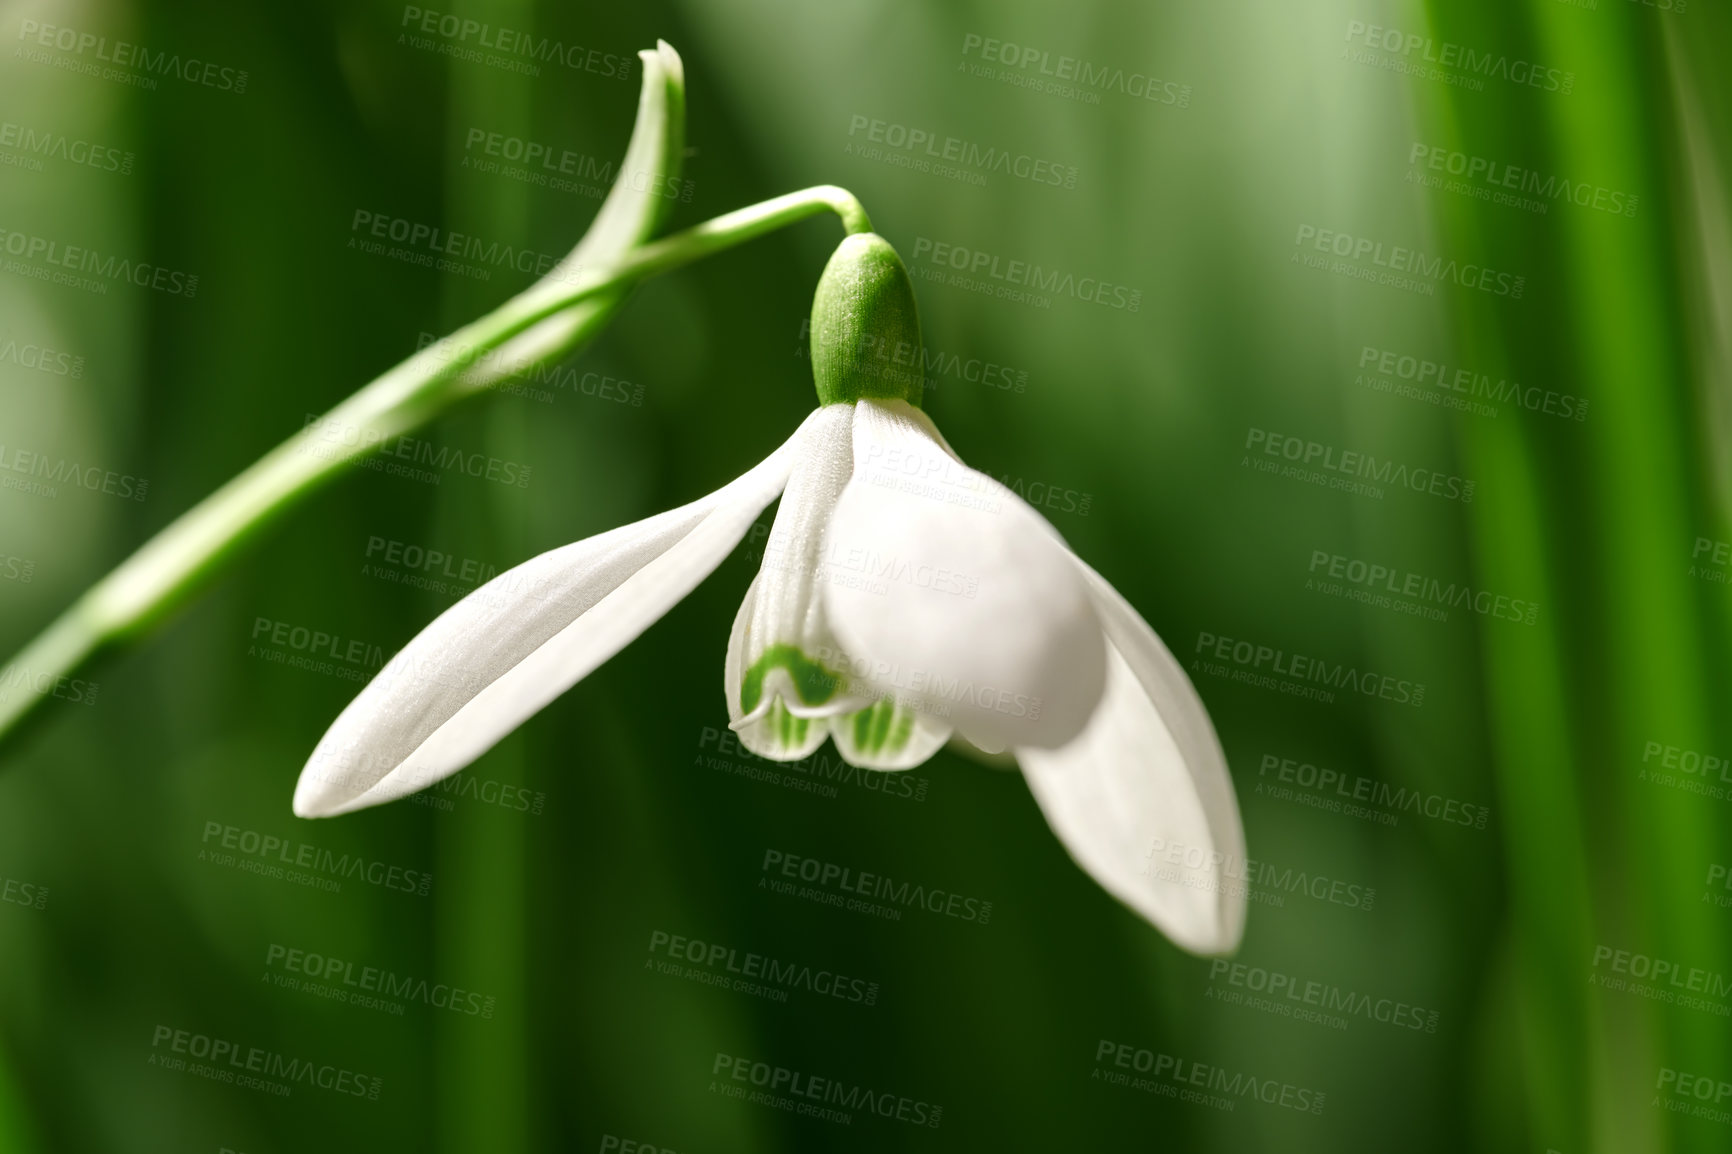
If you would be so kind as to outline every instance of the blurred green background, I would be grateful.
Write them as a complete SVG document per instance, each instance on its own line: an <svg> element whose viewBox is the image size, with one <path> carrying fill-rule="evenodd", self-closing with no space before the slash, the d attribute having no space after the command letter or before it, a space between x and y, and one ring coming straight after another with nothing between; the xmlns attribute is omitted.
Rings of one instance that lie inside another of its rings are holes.
<svg viewBox="0 0 1732 1154"><path fill-rule="evenodd" d="M436 470L437 482L358 468L304 504L153 641L94 668L0 763L0 1151L610 1151L1034 1150L1652 1152L1732 1148L1729 632L1729 333L1727 15L1704 2L984 4L701 2L604 5L468 4L430 11L559 42L569 63L527 59L397 4L90 3L8 5L0 104L0 643L9 653L164 523L386 366L529 284L526 273L447 274L353 247L358 210L560 255L581 235L632 125L640 49L666 37L686 61L690 195L675 226L812 183L850 187L914 269L934 366L925 404L963 456L1027 494L1191 666L1233 765L1257 879L1239 971L1183 955L1073 867L1017 776L940 753L904 797L805 767L765 781L717 741L726 632L753 570L752 541L661 624L440 792L325 823L294 820L288 799L307 752L377 660L295 667L297 628L388 656L486 571L701 495L758 461L814 404L801 324L837 227L815 220L644 286L602 340L547 381L470 405L421 434L427 444L528 469L524 486ZM912 912L888 922L762 889L766 850L813 857L992 901L988 925ZM936 1129L870 1114L826 1122L723 1094L716 1057L750 1059L943 1107ZM658 971L658 932L876 982L872 1006L796 989L782 1002ZM1424 684L1423 701L1308 700L1195 661L1210 634ZM177 1031L352 1074L363 1094L298 1082L286 1097L170 1065ZM1368 455L1473 483L1471 502L1386 482L1368 493L1256 468L1269 445ZM1135 311L1055 292L1032 304L949 282L939 244L1138 292ZM44 282L35 239L198 276L196 293ZM1234 1095L1225 1106L1113 1082L1159 1054L1173 1068L1303 1090L1320 1112ZM1328 573L1338 559L1535 605L1532 619L1394 596ZM389 973L408 993L383 1009L291 985L290 950ZM302 848L433 878L425 896L353 876L311 884L271 871ZM67 484L34 491L27 453L149 483L142 500ZM512 174L491 139L576 156L565 186ZM898 127L962 141L956 171L913 164ZM114 53L116 40L216 65L165 77ZM1254 1000L1271 975L1344 1006L1310 1021L1294 999ZM1481 378L1522 386L1493 400L1438 385ZM486 1013L433 1004L449 986L480 996ZM1449 367L1420 380L1401 357Z"/></svg>

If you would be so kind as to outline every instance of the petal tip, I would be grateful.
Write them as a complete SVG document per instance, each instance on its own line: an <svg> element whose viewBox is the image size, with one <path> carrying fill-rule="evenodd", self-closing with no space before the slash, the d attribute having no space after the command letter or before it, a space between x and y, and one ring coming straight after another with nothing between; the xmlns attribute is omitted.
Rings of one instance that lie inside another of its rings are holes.
<svg viewBox="0 0 1732 1154"><path fill-rule="evenodd" d="M1213 932L1193 935L1175 933L1173 929L1156 922L1151 924L1187 953L1202 958L1227 958L1236 954L1242 944L1244 927L1242 914L1235 925L1215 926Z"/></svg>
<svg viewBox="0 0 1732 1154"><path fill-rule="evenodd" d="M334 816L336 811L334 806L330 805L327 799L320 797L318 791L298 786L292 802L292 811L297 818L312 819ZM303 777L301 782L305 783L307 779Z"/></svg>
<svg viewBox="0 0 1732 1154"><path fill-rule="evenodd" d="M328 752L326 744L321 744L314 752L302 770L294 792L292 808L296 816L304 818L333 817L359 807L356 802L389 773L373 774L363 773L352 751L343 757Z"/></svg>

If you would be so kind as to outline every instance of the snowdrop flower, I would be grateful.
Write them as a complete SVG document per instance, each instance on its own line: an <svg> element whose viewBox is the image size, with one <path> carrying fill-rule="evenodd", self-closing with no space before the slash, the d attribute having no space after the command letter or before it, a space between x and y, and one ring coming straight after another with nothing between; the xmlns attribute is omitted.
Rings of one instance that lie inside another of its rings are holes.
<svg viewBox="0 0 1732 1154"><path fill-rule="evenodd" d="M921 375L884 372L883 349L914 350L893 360L920 365L919 324L909 275L890 244L870 233L847 237L826 267L813 303L812 360L820 407L769 457L727 486L684 506L540 555L468 595L409 643L336 719L298 780L293 809L303 818L333 815L407 796L463 768L638 636L720 565L768 505L781 496L759 573L746 594L727 643L723 675L731 725L746 748L776 761L806 758L829 738L848 763L887 772L919 766L948 741L1014 757L1052 828L1072 855L1103 887L1193 953L1231 952L1243 932L1245 892L1225 875L1244 855L1242 826L1224 758L1207 713L1181 667L1140 615L1026 503L998 482L964 465L920 407Z"/></svg>

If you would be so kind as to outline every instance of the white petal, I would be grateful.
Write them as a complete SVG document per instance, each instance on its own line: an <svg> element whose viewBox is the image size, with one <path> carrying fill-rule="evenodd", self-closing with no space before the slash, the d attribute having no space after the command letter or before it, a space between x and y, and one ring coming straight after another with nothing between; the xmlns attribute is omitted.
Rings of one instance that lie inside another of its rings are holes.
<svg viewBox="0 0 1732 1154"><path fill-rule="evenodd" d="M967 739L957 736L952 736L947 743L947 748L959 756L967 758L984 767L994 769L1009 771L1017 771L1019 767L1014 755L1007 749L984 749Z"/></svg>
<svg viewBox="0 0 1732 1154"><path fill-rule="evenodd" d="M1142 618L1103 578L1078 561L1095 597L1110 645L1106 693L1088 727L1071 743L1059 750L1017 749L1017 755L1036 800L1073 858L1109 891L1190 952L1207 955L1233 952L1242 937L1246 905L1246 864L1243 828L1227 765L1206 710L1178 662Z"/></svg>
<svg viewBox="0 0 1732 1154"><path fill-rule="evenodd" d="M1098 703L1105 674L1104 642L1085 578L1054 529L1008 488L955 460L923 413L902 401L859 401L854 426L854 473L831 520L824 556L832 568L852 570L864 579L854 583L826 582L824 596L829 622L850 661L849 673L875 690L940 718L984 750L1016 746L1059 747L1079 732Z"/></svg>
<svg viewBox="0 0 1732 1154"><path fill-rule="evenodd" d="M297 784L293 810L302 817L327 816L407 796L462 768L630 642L714 570L786 482L809 419L794 436L751 471L699 501L537 556L492 580L446 611L406 646L345 709L315 749Z"/></svg>
<svg viewBox="0 0 1732 1154"><path fill-rule="evenodd" d="M883 698L865 708L831 717L829 727L839 753L845 761L862 768L893 771L911 769L927 761L950 737L952 730L950 725L910 706L900 704L890 698Z"/></svg>
<svg viewBox="0 0 1732 1154"><path fill-rule="evenodd" d="M761 568L744 599L730 635L723 681L732 725L750 751L774 760L796 760L813 752L829 732L823 718L869 704L871 699L849 695L837 658L840 649L827 624L818 590L826 569L820 553L828 520L851 475L853 405L826 405L813 416L765 544Z"/></svg>
<svg viewBox="0 0 1732 1154"><path fill-rule="evenodd" d="M824 718L799 717L788 711L780 684L772 685L767 678L763 693L749 714L742 709L741 700L745 624L753 614L760 577L755 579L742 604L731 630L724 665L725 695L730 717L730 726L738 735L742 745L758 756L777 761L798 761L814 753L829 733Z"/></svg>
<svg viewBox="0 0 1732 1154"><path fill-rule="evenodd" d="M824 633L816 585L823 563L820 553L824 530L852 473L852 430L855 407L844 403L821 407L810 420L809 434L793 467L765 546L760 571L751 595L752 609L746 625L745 652L748 665L767 646L780 643L801 645L812 642L814 630Z"/></svg>
<svg viewBox="0 0 1732 1154"><path fill-rule="evenodd" d="M731 724L742 746L758 756L769 760L785 762L799 761L814 754L829 735L828 718L799 716L789 711L784 698L772 697L766 700L763 708L755 717Z"/></svg>

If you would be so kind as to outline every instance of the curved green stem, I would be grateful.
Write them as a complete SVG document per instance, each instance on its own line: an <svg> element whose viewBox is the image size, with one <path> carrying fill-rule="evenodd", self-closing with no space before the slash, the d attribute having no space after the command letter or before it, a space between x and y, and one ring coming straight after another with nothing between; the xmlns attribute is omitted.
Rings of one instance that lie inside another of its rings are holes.
<svg viewBox="0 0 1732 1154"><path fill-rule="evenodd" d="M466 362L584 299L690 263L827 210L836 213L848 234L872 232L871 222L860 202L844 188L825 185L790 193L722 215L688 229L634 249L616 264L595 273L578 276L569 292L522 309L492 336L492 343L484 348L464 344ZM450 337L461 341L470 330L489 325L526 298L520 297Z"/></svg>
<svg viewBox="0 0 1732 1154"><path fill-rule="evenodd" d="M642 279L677 268L825 211L835 212L849 233L871 231L871 222L855 196L836 186L818 186L761 202L632 249L606 267L564 275L571 287L552 293L546 280L386 371L322 417L315 420L175 520L91 588L0 671L0 741L7 739L42 700L67 694L66 680L104 646L141 635L181 602L260 530L349 464L436 417L456 401L543 362L555 360L592 338L614 313L612 309L597 310L556 345L501 370L477 376L466 370L518 335L590 298L623 292Z"/></svg>

